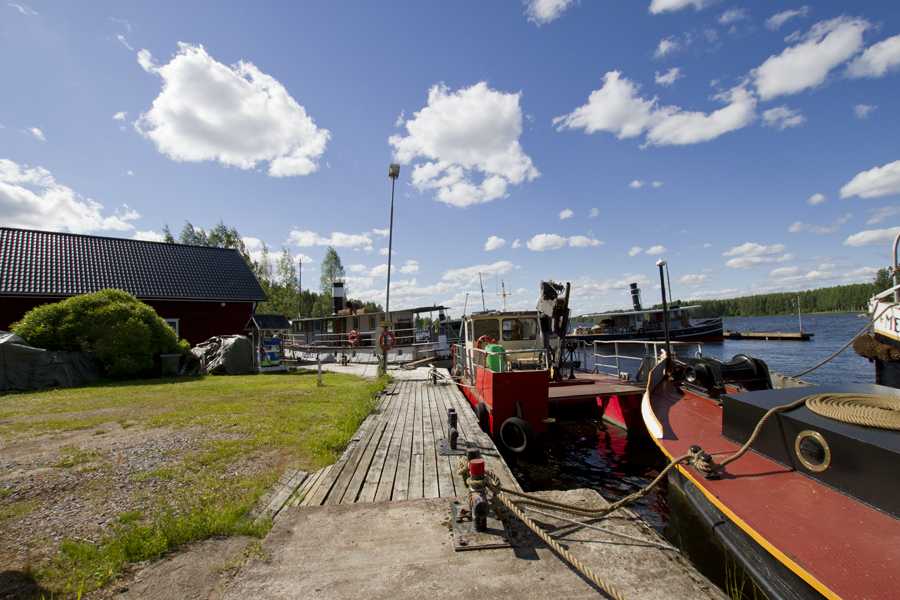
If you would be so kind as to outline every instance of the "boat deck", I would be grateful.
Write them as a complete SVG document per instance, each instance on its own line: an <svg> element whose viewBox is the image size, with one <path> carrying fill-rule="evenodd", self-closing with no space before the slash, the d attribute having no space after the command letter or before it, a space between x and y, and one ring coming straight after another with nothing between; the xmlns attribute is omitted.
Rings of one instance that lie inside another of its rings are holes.
<svg viewBox="0 0 900 600"><path fill-rule="evenodd" d="M459 455L442 456L437 442L447 437L447 414L450 407L455 408L458 415L458 448L465 448L467 442L472 442L479 448L489 470L498 475L504 487L521 489L489 437L480 430L474 413L457 387L450 383L433 385L422 370L420 378L396 380L388 389L375 413L364 423L343 455L335 464L310 476L288 505L326 505L428 498L463 498L466 492L456 472Z"/></svg>
<svg viewBox="0 0 900 600"><path fill-rule="evenodd" d="M799 473L749 451L743 457L727 466L721 480L706 480L691 467L678 468L718 508L767 550L819 592L830 598L896 598L900 583L900 520L854 500ZM668 455L675 457L686 455L691 444L698 444L718 462L739 450L740 446L721 437L722 409L717 403L683 391L669 381L663 381L650 395L650 405L664 435L658 441Z"/></svg>
<svg viewBox="0 0 900 600"><path fill-rule="evenodd" d="M579 401L592 398L607 398L622 395L641 395L645 390L645 385L635 382L628 382L609 376L579 373L576 378L582 383L570 383L566 382L562 385L551 386L549 390L549 403L561 403Z"/></svg>

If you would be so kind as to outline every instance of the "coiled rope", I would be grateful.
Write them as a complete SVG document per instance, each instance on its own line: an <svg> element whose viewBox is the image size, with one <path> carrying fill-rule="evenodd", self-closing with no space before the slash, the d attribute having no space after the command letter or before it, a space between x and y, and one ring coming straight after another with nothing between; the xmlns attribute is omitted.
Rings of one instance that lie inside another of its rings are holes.
<svg viewBox="0 0 900 600"><path fill-rule="evenodd" d="M836 394L821 394L808 397L806 403L808 408L819 415L849 423L871 427L895 430L900 430L900 397L883 395L835 393Z"/></svg>

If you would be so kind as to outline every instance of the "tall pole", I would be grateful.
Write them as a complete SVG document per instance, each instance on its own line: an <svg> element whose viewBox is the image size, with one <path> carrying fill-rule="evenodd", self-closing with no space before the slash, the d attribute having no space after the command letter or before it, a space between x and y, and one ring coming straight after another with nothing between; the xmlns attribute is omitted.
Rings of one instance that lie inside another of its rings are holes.
<svg viewBox="0 0 900 600"><path fill-rule="evenodd" d="M664 268L667 262L661 259L656 263L659 268L662 296L662 300L664 320L665 341L666 361L666 371L668 372L672 361L671 354L669 327L668 308L666 298L666 289L664 272Z"/></svg>
<svg viewBox="0 0 900 600"><path fill-rule="evenodd" d="M393 216L394 194L394 189L396 178L396 176L391 176L392 182L391 204L390 213L389 244L387 275L386 306L385 304L385 320L389 320L389 308L390 286L391 263L392 241L392 228Z"/></svg>
<svg viewBox="0 0 900 600"><path fill-rule="evenodd" d="M298 285L299 289L298 298L298 319L302 319L302 259L298 259Z"/></svg>

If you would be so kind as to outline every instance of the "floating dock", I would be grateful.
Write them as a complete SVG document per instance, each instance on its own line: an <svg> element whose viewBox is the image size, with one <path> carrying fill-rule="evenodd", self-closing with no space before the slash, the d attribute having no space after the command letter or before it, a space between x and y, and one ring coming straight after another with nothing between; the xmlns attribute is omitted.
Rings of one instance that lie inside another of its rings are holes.
<svg viewBox="0 0 900 600"><path fill-rule="evenodd" d="M812 333L785 333L779 332L771 333L749 332L734 332L727 329L723 334L725 339L742 340L757 340L780 341L809 341L815 335Z"/></svg>

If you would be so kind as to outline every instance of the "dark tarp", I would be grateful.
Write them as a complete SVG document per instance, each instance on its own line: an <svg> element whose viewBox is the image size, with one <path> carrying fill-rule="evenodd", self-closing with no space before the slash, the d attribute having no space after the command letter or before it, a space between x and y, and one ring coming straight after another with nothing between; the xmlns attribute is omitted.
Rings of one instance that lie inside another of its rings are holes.
<svg viewBox="0 0 900 600"><path fill-rule="evenodd" d="M239 335L214 337L197 345L190 351L195 360L190 360L182 372L189 373L241 375L254 373L253 345L247 337Z"/></svg>
<svg viewBox="0 0 900 600"><path fill-rule="evenodd" d="M57 387L70 387L99 379L99 374L91 355L85 352L50 351L32 347L17 335L7 332L0 332L0 391L23 391Z"/></svg>

